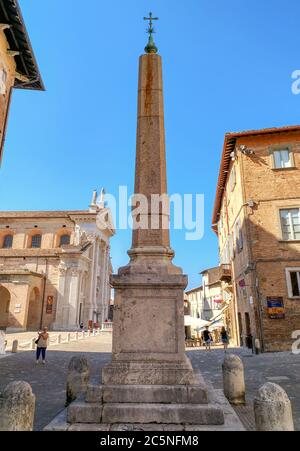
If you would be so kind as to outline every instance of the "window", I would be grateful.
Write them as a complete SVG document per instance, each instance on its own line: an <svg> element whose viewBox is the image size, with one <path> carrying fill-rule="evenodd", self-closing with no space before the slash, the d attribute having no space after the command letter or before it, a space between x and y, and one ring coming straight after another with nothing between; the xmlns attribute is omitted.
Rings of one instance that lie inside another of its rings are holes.
<svg viewBox="0 0 300 451"><path fill-rule="evenodd" d="M235 167L233 167L230 174L229 183L230 191L233 191L235 187L236 183L236 171Z"/></svg>
<svg viewBox="0 0 300 451"><path fill-rule="evenodd" d="M13 236L11 235L6 235L5 237L4 235L3 244L3 249L7 249L12 248L13 240Z"/></svg>
<svg viewBox="0 0 300 451"><path fill-rule="evenodd" d="M60 239L60 247L65 245L69 245L70 243L70 235L66 234L65 234L61 236Z"/></svg>
<svg viewBox="0 0 300 451"><path fill-rule="evenodd" d="M299 298L300 296L300 268L288 268L286 271L287 279L288 293L290 298Z"/></svg>
<svg viewBox="0 0 300 451"><path fill-rule="evenodd" d="M31 241L31 248L41 248L41 244L42 236L39 234L35 234L37 235L33 235Z"/></svg>
<svg viewBox="0 0 300 451"><path fill-rule="evenodd" d="M283 239L286 241L300 240L300 211L299 207L294 209L280 210L281 224Z"/></svg>
<svg viewBox="0 0 300 451"><path fill-rule="evenodd" d="M7 71L6 73L5 69L0 69L0 94L5 95L6 93L6 89L7 75Z"/></svg>
<svg viewBox="0 0 300 451"><path fill-rule="evenodd" d="M281 150L275 151L273 152L274 160L274 168L277 169L281 169L290 168L293 166L292 157L292 153L287 149L283 149L285 150Z"/></svg>
<svg viewBox="0 0 300 451"><path fill-rule="evenodd" d="M235 226L235 232L236 244L236 248L239 254L243 249L243 234L241 226L240 221L238 221Z"/></svg>

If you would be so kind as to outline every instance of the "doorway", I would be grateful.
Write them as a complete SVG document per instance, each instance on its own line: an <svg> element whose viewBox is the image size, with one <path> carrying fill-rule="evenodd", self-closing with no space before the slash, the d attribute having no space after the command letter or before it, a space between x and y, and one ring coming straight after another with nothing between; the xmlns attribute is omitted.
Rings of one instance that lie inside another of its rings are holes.
<svg viewBox="0 0 300 451"><path fill-rule="evenodd" d="M40 326L41 314L41 307L40 292L38 288L33 288L31 292L29 303L28 311L27 324L27 330L31 330L34 331L39 330Z"/></svg>
<svg viewBox="0 0 300 451"><path fill-rule="evenodd" d="M0 285L0 329L5 329L8 327L9 319L9 309L11 297L9 292L5 287Z"/></svg>

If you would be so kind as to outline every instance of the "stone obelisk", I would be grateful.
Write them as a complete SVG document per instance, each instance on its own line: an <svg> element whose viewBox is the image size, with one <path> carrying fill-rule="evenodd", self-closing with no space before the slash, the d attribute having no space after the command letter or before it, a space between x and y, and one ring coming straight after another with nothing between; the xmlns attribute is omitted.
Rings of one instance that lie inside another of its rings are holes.
<svg viewBox="0 0 300 451"><path fill-rule="evenodd" d="M167 200L167 185L162 68L162 58L158 54L152 35L152 16L150 16L150 37L145 54L140 57L139 68L138 113L135 182L135 196L143 195L147 203L133 211L135 228L133 232L132 247L129 254L131 260L129 265L119 270L118 275L112 276L111 283L115 290L114 327L113 334L113 362L104 370L103 377L104 383L133 384L193 384L193 373L191 365L185 354L184 329L184 290L187 284L187 277L183 275L181 269L174 266L172 262L174 253L170 247L169 228L169 208ZM153 205L153 195L162 196L163 201L156 212Z"/></svg>
<svg viewBox="0 0 300 451"><path fill-rule="evenodd" d="M138 104L138 114L135 187L136 198L142 205L133 210L134 223L139 226L133 230L132 248L129 252L130 261L127 266L119 269L118 274L111 277L111 283L115 290L112 361L102 370L102 385L88 387L86 398L70 405L68 409L68 423L72 423L74 430L82 430L82 423L95 423L94 428L100 423L122 428L128 425L172 425L221 425L225 422L222 409L212 401L201 375L194 373L191 363L185 354L184 325L184 290L187 284L187 277L171 262L175 254L170 247L169 232L169 211L167 199L166 165L162 70L162 59L158 54L153 38L152 14L150 14L149 39L145 54L140 57ZM165 202L157 209L153 208L153 196L162 196Z"/></svg>

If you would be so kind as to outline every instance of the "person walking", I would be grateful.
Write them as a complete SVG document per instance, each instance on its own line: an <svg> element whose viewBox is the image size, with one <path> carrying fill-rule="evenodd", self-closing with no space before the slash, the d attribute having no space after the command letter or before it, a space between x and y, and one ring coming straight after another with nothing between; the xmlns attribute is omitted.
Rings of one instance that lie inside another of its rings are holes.
<svg viewBox="0 0 300 451"><path fill-rule="evenodd" d="M211 347L212 337L211 332L209 330L208 325L205 330L203 332L202 336L206 349L206 351L211 351Z"/></svg>
<svg viewBox="0 0 300 451"><path fill-rule="evenodd" d="M224 351L226 352L228 348L229 342L229 337L227 332L224 326L223 325L221 332L221 339L224 347Z"/></svg>
<svg viewBox="0 0 300 451"><path fill-rule="evenodd" d="M36 362L38 365L40 356L42 353L42 363L45 364L46 362L46 351L48 346L49 340L48 328L44 327L43 331L38 333L38 338L35 343L37 344L36 357Z"/></svg>

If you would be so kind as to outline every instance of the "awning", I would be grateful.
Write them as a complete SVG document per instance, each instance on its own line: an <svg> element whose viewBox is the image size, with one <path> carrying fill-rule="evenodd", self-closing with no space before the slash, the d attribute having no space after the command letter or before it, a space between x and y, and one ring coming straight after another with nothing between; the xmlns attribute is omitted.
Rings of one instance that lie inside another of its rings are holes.
<svg viewBox="0 0 300 451"><path fill-rule="evenodd" d="M210 329L210 330L214 330L219 329L223 327L224 327L224 322L222 321L218 321L218 322L211 324Z"/></svg>
<svg viewBox="0 0 300 451"><path fill-rule="evenodd" d="M185 326L188 327L192 327L194 330L199 331L209 325L209 322L201 319L199 318L195 318L191 316L185 316Z"/></svg>

